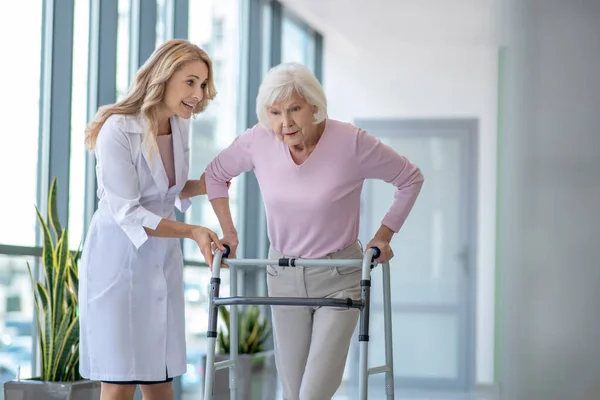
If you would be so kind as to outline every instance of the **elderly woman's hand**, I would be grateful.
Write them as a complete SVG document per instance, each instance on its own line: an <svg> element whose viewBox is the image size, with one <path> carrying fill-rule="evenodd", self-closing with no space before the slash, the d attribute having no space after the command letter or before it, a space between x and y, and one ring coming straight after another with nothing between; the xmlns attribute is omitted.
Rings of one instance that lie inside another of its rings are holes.
<svg viewBox="0 0 600 400"><path fill-rule="evenodd" d="M374 260L379 263L383 264L388 262L395 256L390 246L390 243L394 233L391 229L382 224L380 228L373 238L367 245L365 251L372 247L377 247L380 251L380 255Z"/></svg>
<svg viewBox="0 0 600 400"><path fill-rule="evenodd" d="M380 249L380 253L379 257L374 260L379 263L383 264L388 262L394 255L389 243L381 239L373 238L369 243L365 249L368 249L372 247L376 247Z"/></svg>
<svg viewBox="0 0 600 400"><path fill-rule="evenodd" d="M227 244L230 248L230 252L228 256L228 258L234 258L236 257L237 249L239 243L237 235L237 232L225 232L221 240L222 244Z"/></svg>

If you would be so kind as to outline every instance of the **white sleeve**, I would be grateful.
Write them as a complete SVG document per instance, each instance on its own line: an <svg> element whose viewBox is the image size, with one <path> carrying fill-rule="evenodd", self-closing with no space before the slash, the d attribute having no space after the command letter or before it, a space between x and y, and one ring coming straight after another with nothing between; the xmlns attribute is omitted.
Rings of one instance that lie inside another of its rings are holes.
<svg viewBox="0 0 600 400"><path fill-rule="evenodd" d="M112 121L108 120L101 129L97 140L95 152L99 164L98 175L99 184L103 189L109 205L110 211L116 221L126 234L137 249L149 238L143 227L155 230L163 218L153 213L141 206L139 201L140 197L139 180L136 168L132 158L128 134L119 128L117 124Z"/></svg>

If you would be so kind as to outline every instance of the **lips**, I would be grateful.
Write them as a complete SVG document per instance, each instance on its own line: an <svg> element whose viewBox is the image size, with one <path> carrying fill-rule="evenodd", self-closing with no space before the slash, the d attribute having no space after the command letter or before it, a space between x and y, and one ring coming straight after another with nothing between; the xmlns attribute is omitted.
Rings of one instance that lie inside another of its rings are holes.
<svg viewBox="0 0 600 400"><path fill-rule="evenodd" d="M295 135L298 131L294 131L296 132L284 133L285 136L291 136Z"/></svg>
<svg viewBox="0 0 600 400"><path fill-rule="evenodd" d="M191 112L195 107L197 103L190 103L183 101L182 102L182 103L187 110Z"/></svg>

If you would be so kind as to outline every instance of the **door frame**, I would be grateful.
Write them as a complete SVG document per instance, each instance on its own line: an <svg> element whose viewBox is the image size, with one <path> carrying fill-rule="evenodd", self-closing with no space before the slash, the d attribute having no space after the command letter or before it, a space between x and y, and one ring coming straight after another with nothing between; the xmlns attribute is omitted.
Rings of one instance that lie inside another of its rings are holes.
<svg viewBox="0 0 600 400"><path fill-rule="evenodd" d="M466 391L474 390L476 384L477 312L477 254L478 192L479 124L476 118L389 118L384 119L356 119L353 124L379 138L424 136L431 137L457 137L465 151L466 156L461 165L463 184L465 191L466 207L461 208L461 220L466 222L461 228L466 241L465 262L468 273L464 280L466 292L461 300L463 304L460 318L462 322L459 332L459 377L453 380L420 378L395 378L398 388L415 389L446 389ZM365 194L369 191L364 189L361 198L361 220L364 210L368 210L371 202ZM366 224L361 224L360 232L363 238L366 233ZM374 385L382 377L372 376ZM406 312L411 308L423 308L406 306ZM380 343L374 343L370 345L380 345ZM425 177L425 186L428 178ZM367 180L365 186L370 184Z"/></svg>

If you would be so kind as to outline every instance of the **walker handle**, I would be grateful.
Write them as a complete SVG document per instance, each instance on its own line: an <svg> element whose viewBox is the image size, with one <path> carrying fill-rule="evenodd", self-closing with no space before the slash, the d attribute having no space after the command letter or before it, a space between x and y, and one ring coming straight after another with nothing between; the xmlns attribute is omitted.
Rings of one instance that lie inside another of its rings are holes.
<svg viewBox="0 0 600 400"><path fill-rule="evenodd" d="M373 261L380 256L381 252L379 248L374 246L370 248L375 251L375 254L373 256L371 261Z"/></svg>
<svg viewBox="0 0 600 400"><path fill-rule="evenodd" d="M228 257L228 254L229 256L231 250L229 246L227 244L223 244L224 249L225 247L225 252L224 250L222 257Z"/></svg>

